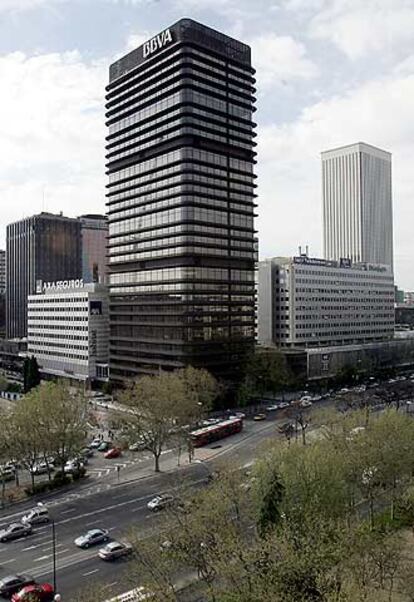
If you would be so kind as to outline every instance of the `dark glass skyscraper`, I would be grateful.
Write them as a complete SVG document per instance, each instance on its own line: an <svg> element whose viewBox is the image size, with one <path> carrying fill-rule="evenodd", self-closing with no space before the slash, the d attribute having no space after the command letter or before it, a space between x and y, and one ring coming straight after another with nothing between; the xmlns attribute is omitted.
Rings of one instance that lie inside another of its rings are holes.
<svg viewBox="0 0 414 602"><path fill-rule="evenodd" d="M109 270L111 301L110 354L111 377L121 380L145 373L191 365L206 368L225 378L235 378L243 358L252 349L254 341L255 266L256 256L254 229L254 126L253 120L255 83L249 46L189 19L182 19L112 65L107 93L107 166L109 177L107 200L109 220Z"/></svg>
<svg viewBox="0 0 414 602"><path fill-rule="evenodd" d="M18 338L27 336L27 303L28 295L35 293L38 280L47 282L77 278L81 276L82 271L80 237L80 223L77 219L46 213L42 213L11 224L7 225L6 282L6 338Z"/></svg>

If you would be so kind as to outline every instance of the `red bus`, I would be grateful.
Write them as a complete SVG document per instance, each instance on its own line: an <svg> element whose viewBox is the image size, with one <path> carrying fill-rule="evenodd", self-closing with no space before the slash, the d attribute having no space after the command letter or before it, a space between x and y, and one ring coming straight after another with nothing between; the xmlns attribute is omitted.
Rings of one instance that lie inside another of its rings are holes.
<svg viewBox="0 0 414 602"><path fill-rule="evenodd" d="M243 425L243 420L240 418L232 418L210 426L204 427L190 433L190 437L193 445L193 447L199 447L231 435L241 432Z"/></svg>

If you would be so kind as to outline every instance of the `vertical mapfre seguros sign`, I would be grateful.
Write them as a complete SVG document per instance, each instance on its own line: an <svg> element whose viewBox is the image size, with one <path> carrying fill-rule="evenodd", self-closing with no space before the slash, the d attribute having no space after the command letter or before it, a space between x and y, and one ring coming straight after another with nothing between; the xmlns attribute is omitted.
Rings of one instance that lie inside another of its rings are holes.
<svg viewBox="0 0 414 602"><path fill-rule="evenodd" d="M146 58L164 47L173 41L173 38L170 29L167 29L162 32L156 36L151 39L143 45L143 58Z"/></svg>

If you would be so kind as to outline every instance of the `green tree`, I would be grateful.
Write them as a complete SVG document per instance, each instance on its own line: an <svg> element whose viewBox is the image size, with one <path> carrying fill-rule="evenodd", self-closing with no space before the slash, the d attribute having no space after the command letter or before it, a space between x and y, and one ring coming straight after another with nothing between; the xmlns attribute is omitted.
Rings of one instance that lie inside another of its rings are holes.
<svg viewBox="0 0 414 602"><path fill-rule="evenodd" d="M142 441L147 449L153 454L156 473L160 471L160 457L163 449L168 441L188 434L188 427L197 422L209 407L216 392L215 380L206 371L199 371L192 368L188 368L184 371L172 373L163 372L158 375L142 377L121 394L120 400L129 410L120 414L125 423L129 439Z"/></svg>
<svg viewBox="0 0 414 602"><path fill-rule="evenodd" d="M27 393L32 389L38 386L41 382L39 369L37 360L35 356L31 356L30 358L26 358L23 365L24 392Z"/></svg>

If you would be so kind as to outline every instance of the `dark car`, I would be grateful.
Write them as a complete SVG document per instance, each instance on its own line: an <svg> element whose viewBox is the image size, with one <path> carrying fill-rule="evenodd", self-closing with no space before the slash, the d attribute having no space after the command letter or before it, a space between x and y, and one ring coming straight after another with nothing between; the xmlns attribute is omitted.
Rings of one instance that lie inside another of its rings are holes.
<svg viewBox="0 0 414 602"><path fill-rule="evenodd" d="M110 449L112 448L112 443L107 441L103 441L99 446L97 449L100 452L106 452Z"/></svg>
<svg viewBox="0 0 414 602"><path fill-rule="evenodd" d="M12 523L7 528L0 530L0 542L4 542L26 536L32 533L32 528L30 524L16 523Z"/></svg>
<svg viewBox="0 0 414 602"><path fill-rule="evenodd" d="M0 580L0 595L6 597L11 597L15 593L21 590L25 586L30 585L35 583L35 580L31 576L25 575L10 575L5 577Z"/></svg>

